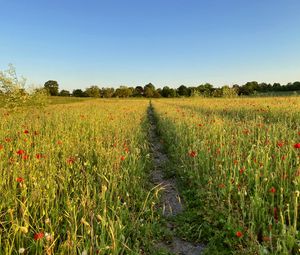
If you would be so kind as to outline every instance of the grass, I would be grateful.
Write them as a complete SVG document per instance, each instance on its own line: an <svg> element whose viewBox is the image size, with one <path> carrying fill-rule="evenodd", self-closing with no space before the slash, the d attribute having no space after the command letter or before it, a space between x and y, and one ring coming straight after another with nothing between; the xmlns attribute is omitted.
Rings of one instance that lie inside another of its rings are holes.
<svg viewBox="0 0 300 255"><path fill-rule="evenodd" d="M43 111L15 113L8 114L3 111L0 126L0 173L2 177L0 181L1 198L0 205L0 233L1 239L0 254L15 254L24 249L27 254L80 254L85 251L89 254L138 254L149 249L149 240L153 240L151 228L156 216L153 207L157 198L154 190L149 190L147 169L149 169L150 163L147 139L147 126L146 111L148 103L144 101L126 101L93 101L50 106Z"/></svg>
<svg viewBox="0 0 300 255"><path fill-rule="evenodd" d="M156 206L159 198L157 189L149 182L149 173L152 168L148 139L148 128L147 109L149 105L148 100L95 100L53 97L52 104L40 110L29 109L13 112L1 109L0 136L0 254L167 254L166 251L158 251L152 246L155 239L164 239L169 233L163 228L164 220ZM165 174L169 176L176 176L187 207L184 213L175 217L176 232L184 239L207 244L206 254L297 254L299 250L299 212L300 150L297 145L300 141L300 103L297 97L275 98L199 99L158 99L152 100L161 140L165 144L171 161Z"/></svg>
<svg viewBox="0 0 300 255"><path fill-rule="evenodd" d="M160 132L171 156L177 176L181 181L181 189L187 202L188 209L184 215L178 217L179 225L178 231L184 238L208 243L208 254L217 254L218 249L223 255L228 251L231 255L235 250L235 254L296 254L299 249L299 235L297 230L299 226L298 208L299 184L299 165L300 149L293 147L300 142L299 112L300 108L299 100L292 98L285 98L230 99L170 100L157 100L153 101Z"/></svg>

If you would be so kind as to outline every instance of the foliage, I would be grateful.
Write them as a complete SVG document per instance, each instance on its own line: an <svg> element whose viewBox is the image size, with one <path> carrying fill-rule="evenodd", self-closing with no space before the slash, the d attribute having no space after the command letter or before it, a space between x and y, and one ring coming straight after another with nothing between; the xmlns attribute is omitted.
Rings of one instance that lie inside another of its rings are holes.
<svg viewBox="0 0 300 255"><path fill-rule="evenodd" d="M47 81L44 85L44 88L48 91L49 95L54 96L58 96L59 94L59 86L58 82L53 80L51 80Z"/></svg>
<svg viewBox="0 0 300 255"><path fill-rule="evenodd" d="M89 100L84 102L61 105L50 105L42 111L27 110L21 113L8 114L0 109L2 120L0 124L0 175L0 191L1 195L0 206L0 229L1 237L0 254L19 254L20 248L26 254L90 254L117 255L124 254L135 255L149 252L157 215L155 208L158 190L148 186L149 148L146 141L148 126L146 117L147 101L109 101Z"/></svg>
<svg viewBox="0 0 300 255"><path fill-rule="evenodd" d="M47 103L47 92L43 89L35 89L30 93L25 90L26 79L18 77L15 69L11 64L8 70L4 71L0 71L0 86L1 96L3 100L3 106L9 110L21 110L27 107L31 106L38 107L45 106Z"/></svg>
<svg viewBox="0 0 300 255"><path fill-rule="evenodd" d="M299 249L299 212L300 166L300 103L297 97L291 98L259 98L249 99L237 98L225 99L169 100L152 100L158 121L159 131L171 157L173 169L181 183L181 189L184 196L187 208L185 214L177 217L177 231L186 239L208 242L208 254L297 254Z"/></svg>

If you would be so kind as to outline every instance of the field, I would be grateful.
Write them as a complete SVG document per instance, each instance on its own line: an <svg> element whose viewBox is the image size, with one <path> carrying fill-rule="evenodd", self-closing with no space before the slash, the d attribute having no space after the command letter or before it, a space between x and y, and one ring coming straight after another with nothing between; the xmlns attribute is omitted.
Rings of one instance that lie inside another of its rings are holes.
<svg viewBox="0 0 300 255"><path fill-rule="evenodd" d="M204 243L206 247L205 254L298 254L300 245L298 208L300 168L300 102L298 97L265 98L210 99L166 99L140 100L109 100L55 101L45 108L38 110L31 109L14 112L0 108L1 121L0 128L0 254L169 254L162 249L158 249L154 244L175 235L194 243ZM157 134L170 160L164 171L166 178L173 177L177 178L177 185L185 204L185 211L169 219L163 218L159 201L164 189L151 183L151 173L155 165L149 137L149 109L153 109ZM174 224L174 233L168 233L166 225L169 220Z"/></svg>

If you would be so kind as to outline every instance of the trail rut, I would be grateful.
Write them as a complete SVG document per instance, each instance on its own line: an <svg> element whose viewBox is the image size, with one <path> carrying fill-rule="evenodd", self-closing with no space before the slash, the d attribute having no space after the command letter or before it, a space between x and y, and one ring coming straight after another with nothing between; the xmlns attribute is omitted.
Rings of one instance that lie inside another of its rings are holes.
<svg viewBox="0 0 300 255"><path fill-rule="evenodd" d="M174 223L168 218L171 216L175 216L180 213L184 210L184 204L181 198L176 186L176 182L175 178L164 178L164 170L169 161L168 157L164 150L163 146L157 133L157 128L155 120L152 106L150 106L148 110L148 116L150 124L149 136L153 158L154 168L152 172L152 181L155 185L159 185L163 188L161 200L159 205L162 209L163 215L167 220L167 228L172 232L172 238L170 242L161 242L157 244L157 248L164 248L169 252L175 255L197 255L201 254L205 247L201 244L196 244L188 242L177 237L174 231Z"/></svg>

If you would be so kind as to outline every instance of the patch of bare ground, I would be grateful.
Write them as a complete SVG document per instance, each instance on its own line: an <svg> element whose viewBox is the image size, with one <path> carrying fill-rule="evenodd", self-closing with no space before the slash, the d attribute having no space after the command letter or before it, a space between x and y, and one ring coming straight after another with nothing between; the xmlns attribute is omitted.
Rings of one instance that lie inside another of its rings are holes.
<svg viewBox="0 0 300 255"><path fill-rule="evenodd" d="M176 182L175 178L166 178L164 174L164 170L167 165L169 161L167 154L164 151L163 145L160 140L159 136L157 134L157 128L153 112L153 109L150 105L148 112L148 116L150 124L149 137L151 146L153 161L154 168L151 175L152 177L152 181L155 185L159 185L162 189L162 193L161 200L159 206L162 210L163 214L167 221L167 227L170 231L172 233L172 237L170 241L163 242L163 241L156 244L157 249L162 248L168 251L169 253L179 255L197 255L201 254L204 249L204 244L197 244L193 243L183 240L176 236L174 229L174 223L170 220L170 216L175 216L180 213L184 210L184 204L181 198L176 186Z"/></svg>

